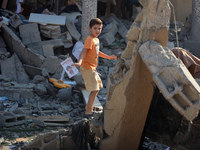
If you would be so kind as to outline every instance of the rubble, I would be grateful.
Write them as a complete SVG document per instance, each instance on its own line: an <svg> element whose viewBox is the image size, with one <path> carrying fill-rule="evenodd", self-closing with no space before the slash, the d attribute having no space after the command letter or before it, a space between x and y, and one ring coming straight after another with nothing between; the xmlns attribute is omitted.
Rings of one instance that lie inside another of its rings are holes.
<svg viewBox="0 0 200 150"><path fill-rule="evenodd" d="M99 38L102 43L101 50L108 54L114 54L118 56L118 61L99 59L99 66L97 69L101 76L104 86L99 93L95 105L97 107L101 107L103 111L95 112L94 117L90 122L90 127L94 133L89 133L97 140L91 144L86 143L87 139L83 138L83 126L88 135L89 134L88 125L84 120L83 116L88 93L85 93L83 80L80 73L74 77L70 79L67 75L63 75L65 82L72 86L63 89L59 89L50 82L50 78L60 79L62 74L62 68L60 64L63 60L70 56L76 61L80 53L75 43L81 43L85 35L80 34L81 30L89 30L83 25L87 25L87 19L83 24L80 22L81 18L87 16L88 19L93 16L88 12L94 12L96 8L91 8L81 14L80 12L70 13L62 13L59 15L31 13L28 22L22 22L17 14L4 10L7 18L5 22L2 22L2 29L0 37L0 97L6 97L6 100L0 100L0 125L8 134L10 129L20 126L20 131L28 130L28 133L13 135L11 134L12 137L22 137L26 135L31 134L29 130L33 130L37 132L49 131L54 127L58 127L54 133L49 133L42 135L38 135L29 143L22 143L16 146L12 143L9 144L14 148L23 146L24 149L74 149L78 147L92 145L96 142L104 149L123 145L123 137L126 141L127 133L129 138L136 139L131 144L137 144L131 147L137 147L146 118L152 94L153 88L150 84L153 82L151 73L143 62L145 59L143 54L137 54L142 44L149 40L154 40L158 42L163 46L173 47L177 44L175 40L174 30L170 29L170 36L168 40L168 5L161 11L165 1L159 1L158 5L154 2L141 0L143 7L143 11L137 10L138 16L134 13L133 18L137 17L135 22L118 18L113 14L101 18L104 23L103 30ZM171 100L172 105L180 101L183 105L184 110L176 109L189 120L193 120L197 115L197 107L198 98L191 96L194 103L189 103L190 113L186 110L185 102L179 99L179 95L175 99ZM173 140L177 144L181 142L180 139L184 135L181 131L176 133ZM139 99L140 103L129 101L128 97ZM59 131L68 128L73 128L75 132L69 131ZM154 10L157 8L156 13L147 13L150 9ZM179 32L182 36L181 41L188 36ZM128 125L130 121L133 129L129 130ZM196 94L191 88L189 95ZM133 76L140 76L139 80L131 77ZM187 28L180 24L182 31ZM8 140L0 139L0 144ZM80 11L88 7L84 4L83 9L79 8ZM167 149L167 146L160 146L159 148ZM154 3L150 8L146 7L151 3ZM182 96L185 91L177 93ZM146 89L141 94L140 89ZM166 99L171 97L168 93ZM136 108L133 103L138 104ZM117 4L114 0L112 3ZM155 17L157 12L159 15ZM134 73L135 69L138 73ZM139 120L142 125L137 122ZM148 147L147 144L143 147ZM50 11L44 10L48 13ZM126 107L127 111L124 111ZM110 142L114 143L110 145Z"/></svg>

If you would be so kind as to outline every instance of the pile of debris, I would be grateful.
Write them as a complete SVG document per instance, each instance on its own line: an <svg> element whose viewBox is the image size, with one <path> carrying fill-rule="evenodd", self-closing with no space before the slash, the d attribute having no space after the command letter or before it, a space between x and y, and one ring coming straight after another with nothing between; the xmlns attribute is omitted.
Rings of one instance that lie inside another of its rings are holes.
<svg viewBox="0 0 200 150"><path fill-rule="evenodd" d="M65 73L62 80L71 85L70 87L61 89L54 86L49 80L50 78L61 79L63 69L61 65L61 62L70 57L75 63L80 53L82 44L80 30L76 27L80 26L79 22L74 23L75 20L78 21L81 13L71 14L72 21L68 20L70 14L51 15L31 13L27 23L27 20L23 20L17 15L10 11L1 9L0 13L3 18L0 23L1 28L0 41L0 111L1 138L1 143L8 143L7 135L13 138L18 138L30 136L30 134L15 134L9 130L28 131L33 130L37 132L41 131L46 132L56 126L56 130L70 128L74 126L77 122L82 121L85 108L85 104L84 100L88 100L84 96L84 83L80 73L70 79ZM102 43L102 51L109 55L113 54L118 55L122 52L126 45L126 34L132 22L127 20L125 26L122 20L118 19L114 14L108 16L103 18L104 26L100 39ZM98 98L101 104L99 105L104 105L106 98L106 83L107 77L114 68L116 61L112 60L99 59L99 64L98 71L101 75L104 86L99 93ZM12 148L21 147L27 144L26 142L20 144L16 141L8 144ZM44 136L44 143L48 143L46 141L48 136ZM54 139L54 134L48 138ZM101 112L97 112L97 116L100 116ZM51 146L52 142L50 142L46 145ZM37 144L33 143L33 149ZM3 136L6 131L7 136ZM29 146L25 148L32 148ZM31 140L25 140L31 142ZM57 132L55 136L57 137Z"/></svg>

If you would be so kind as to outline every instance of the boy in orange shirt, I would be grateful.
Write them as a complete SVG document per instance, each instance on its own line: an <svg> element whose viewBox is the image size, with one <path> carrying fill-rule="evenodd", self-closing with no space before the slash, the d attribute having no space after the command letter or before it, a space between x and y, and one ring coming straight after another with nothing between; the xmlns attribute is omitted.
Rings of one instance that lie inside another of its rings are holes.
<svg viewBox="0 0 200 150"><path fill-rule="evenodd" d="M100 43L98 38L96 38L100 35L102 28L103 24L101 20L99 18L95 18L90 21L89 28L91 34L85 39L85 41L83 49L80 54L78 62L74 64L73 65L77 67L81 66L80 69L81 73L85 83L85 85L87 92L91 92L89 96L89 98L88 102L86 106L85 116L92 116L93 114L93 105L96 97L99 91L103 86L102 82L100 78L96 69L98 62L98 57L100 57L108 59L115 59L116 61L116 56L114 55L109 56L99 51Z"/></svg>

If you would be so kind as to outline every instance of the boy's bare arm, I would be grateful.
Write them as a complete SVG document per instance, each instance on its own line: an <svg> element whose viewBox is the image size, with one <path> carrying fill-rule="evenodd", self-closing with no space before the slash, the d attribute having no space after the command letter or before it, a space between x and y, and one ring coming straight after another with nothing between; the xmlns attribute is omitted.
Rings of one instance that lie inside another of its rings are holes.
<svg viewBox="0 0 200 150"><path fill-rule="evenodd" d="M117 57L114 55L109 56L100 51L99 52L99 57L105 58L108 59L112 59L116 60Z"/></svg>
<svg viewBox="0 0 200 150"><path fill-rule="evenodd" d="M77 63L72 64L72 66L76 66L78 68L80 66L81 66L82 61L86 54L87 50L87 49L84 48L81 52L79 56L79 59Z"/></svg>

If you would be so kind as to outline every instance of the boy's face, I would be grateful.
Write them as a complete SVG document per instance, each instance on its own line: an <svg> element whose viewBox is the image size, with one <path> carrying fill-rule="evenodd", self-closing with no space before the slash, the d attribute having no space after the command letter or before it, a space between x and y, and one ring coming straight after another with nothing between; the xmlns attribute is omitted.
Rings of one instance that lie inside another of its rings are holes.
<svg viewBox="0 0 200 150"><path fill-rule="evenodd" d="M96 24L92 26L92 28L89 27L89 29L91 33L92 36L97 37L100 35L102 29L102 25Z"/></svg>

